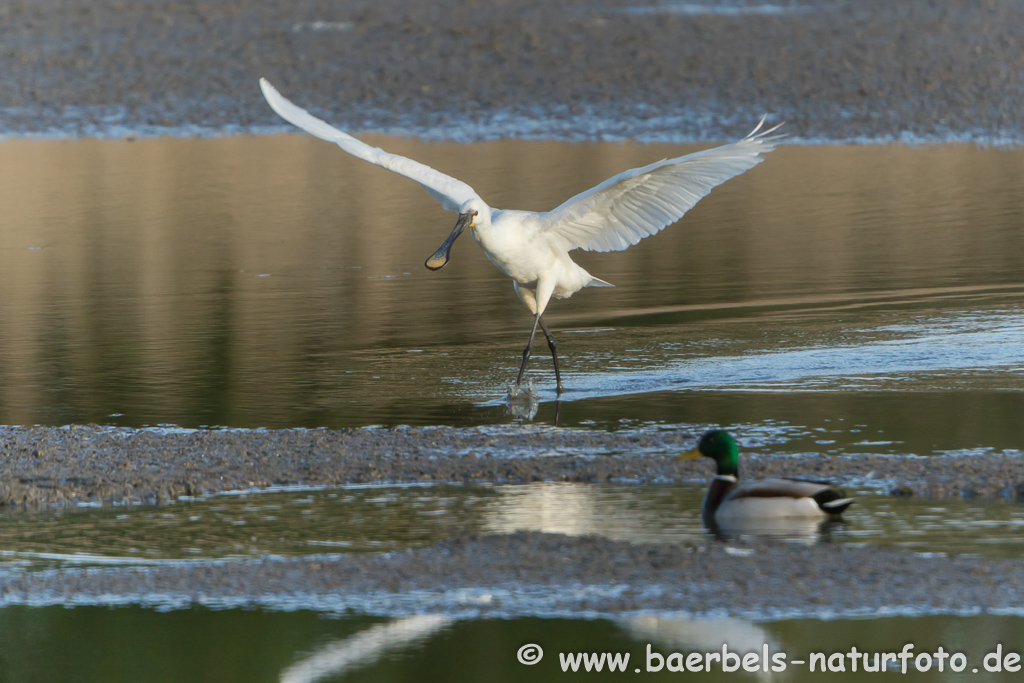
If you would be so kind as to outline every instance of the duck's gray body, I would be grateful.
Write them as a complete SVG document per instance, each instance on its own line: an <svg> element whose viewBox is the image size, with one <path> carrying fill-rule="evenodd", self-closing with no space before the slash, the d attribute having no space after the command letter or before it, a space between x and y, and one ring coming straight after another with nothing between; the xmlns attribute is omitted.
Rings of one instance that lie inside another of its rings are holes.
<svg viewBox="0 0 1024 683"><path fill-rule="evenodd" d="M702 505L702 511L705 516L721 523L758 519L785 518L823 518L840 514L853 502L853 498L845 498L843 492L827 484L800 480L777 478L740 482L735 475L716 475L709 486Z"/></svg>

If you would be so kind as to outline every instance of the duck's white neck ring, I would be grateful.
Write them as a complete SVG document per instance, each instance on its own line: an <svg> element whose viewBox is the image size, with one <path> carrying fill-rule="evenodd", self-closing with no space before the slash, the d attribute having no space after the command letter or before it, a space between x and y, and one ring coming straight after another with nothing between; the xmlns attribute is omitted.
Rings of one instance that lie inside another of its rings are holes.
<svg viewBox="0 0 1024 683"><path fill-rule="evenodd" d="M713 476L715 480L727 481L728 482L735 483L739 480L735 475L725 475L717 474Z"/></svg>

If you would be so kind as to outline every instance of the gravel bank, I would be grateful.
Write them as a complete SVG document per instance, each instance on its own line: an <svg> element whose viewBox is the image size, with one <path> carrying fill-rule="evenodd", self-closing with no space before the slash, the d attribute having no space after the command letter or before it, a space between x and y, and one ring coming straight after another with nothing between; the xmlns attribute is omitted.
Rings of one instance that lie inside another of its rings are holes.
<svg viewBox="0 0 1024 683"><path fill-rule="evenodd" d="M352 430L137 430L79 426L64 428L0 427L0 504L32 506L77 503L170 502L183 495L193 496L231 490L286 485L333 485L374 482L461 482L522 483L544 481L657 483L707 480L712 468L709 461L674 462L673 456L692 447L698 435L670 430L608 432L537 427L356 429ZM743 473L746 477L791 476L825 479L847 486L868 486L901 495L1024 499L1024 457L995 454L953 456L905 457L877 456L761 455L744 458Z"/></svg>
<svg viewBox="0 0 1024 683"><path fill-rule="evenodd" d="M387 554L287 560L275 559L155 568L67 570L0 575L0 604L143 604L172 607L196 604L360 612L396 616L437 612L465 617L585 615L610 615L641 610L752 618L861 616L996 610L1007 613L1024 611L1024 566L1018 561L989 560L973 557L948 558L842 545L654 545L536 533L477 536L441 542L434 547Z"/></svg>
<svg viewBox="0 0 1024 683"><path fill-rule="evenodd" d="M354 0L342 3L215 0L199 3L104 0L81 4L52 0L11 0L2 8L0 66L5 86L0 97L0 130L9 134L159 135L169 132L242 131L281 125L262 100L255 83L264 74L295 100L354 130L401 131L461 139L520 136L590 139L601 137L676 141L719 140L746 133L763 111L787 121L790 135L812 139L1023 139L1019 113L1024 107L1024 79L1022 75L1024 4L962 0L902 3L849 0L785 0L764 6L756 3L687 3L673 11L656 9L669 3L619 0L524 0L482 3L475 0Z"/></svg>

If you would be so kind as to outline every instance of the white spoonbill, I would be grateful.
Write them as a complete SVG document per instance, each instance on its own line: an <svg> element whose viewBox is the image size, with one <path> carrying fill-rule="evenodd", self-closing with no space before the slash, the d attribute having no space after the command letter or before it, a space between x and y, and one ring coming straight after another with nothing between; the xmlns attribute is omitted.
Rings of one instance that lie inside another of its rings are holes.
<svg viewBox="0 0 1024 683"><path fill-rule="evenodd" d="M273 110L288 122L321 139L337 144L345 152L416 181L447 210L460 214L453 230L438 250L425 261L426 268L438 270L447 264L454 241L468 227L490 261L513 281L515 292L535 317L516 381L518 389L529 359L538 325L545 335L553 358L558 393L563 392L555 341L542 316L551 298L567 298L586 286L613 286L595 277L571 260L569 252L575 249L594 251L621 251L677 221L715 187L758 164L762 155L773 149L779 137L771 135L779 126L762 131L764 118L752 132L738 142L627 170L572 198L549 212L491 209L469 185L418 162L370 146L322 121L283 97L266 79L260 79L261 90Z"/></svg>

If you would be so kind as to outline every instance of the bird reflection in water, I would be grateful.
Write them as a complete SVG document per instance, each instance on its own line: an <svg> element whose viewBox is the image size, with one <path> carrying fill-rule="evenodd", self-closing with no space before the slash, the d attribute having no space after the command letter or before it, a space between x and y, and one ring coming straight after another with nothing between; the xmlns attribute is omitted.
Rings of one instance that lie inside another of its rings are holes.
<svg viewBox="0 0 1024 683"><path fill-rule="evenodd" d="M454 620L441 615L419 615L375 625L343 640L330 642L282 671L279 679L281 683L313 683L373 664L388 654L419 644L428 638L450 627Z"/></svg>

